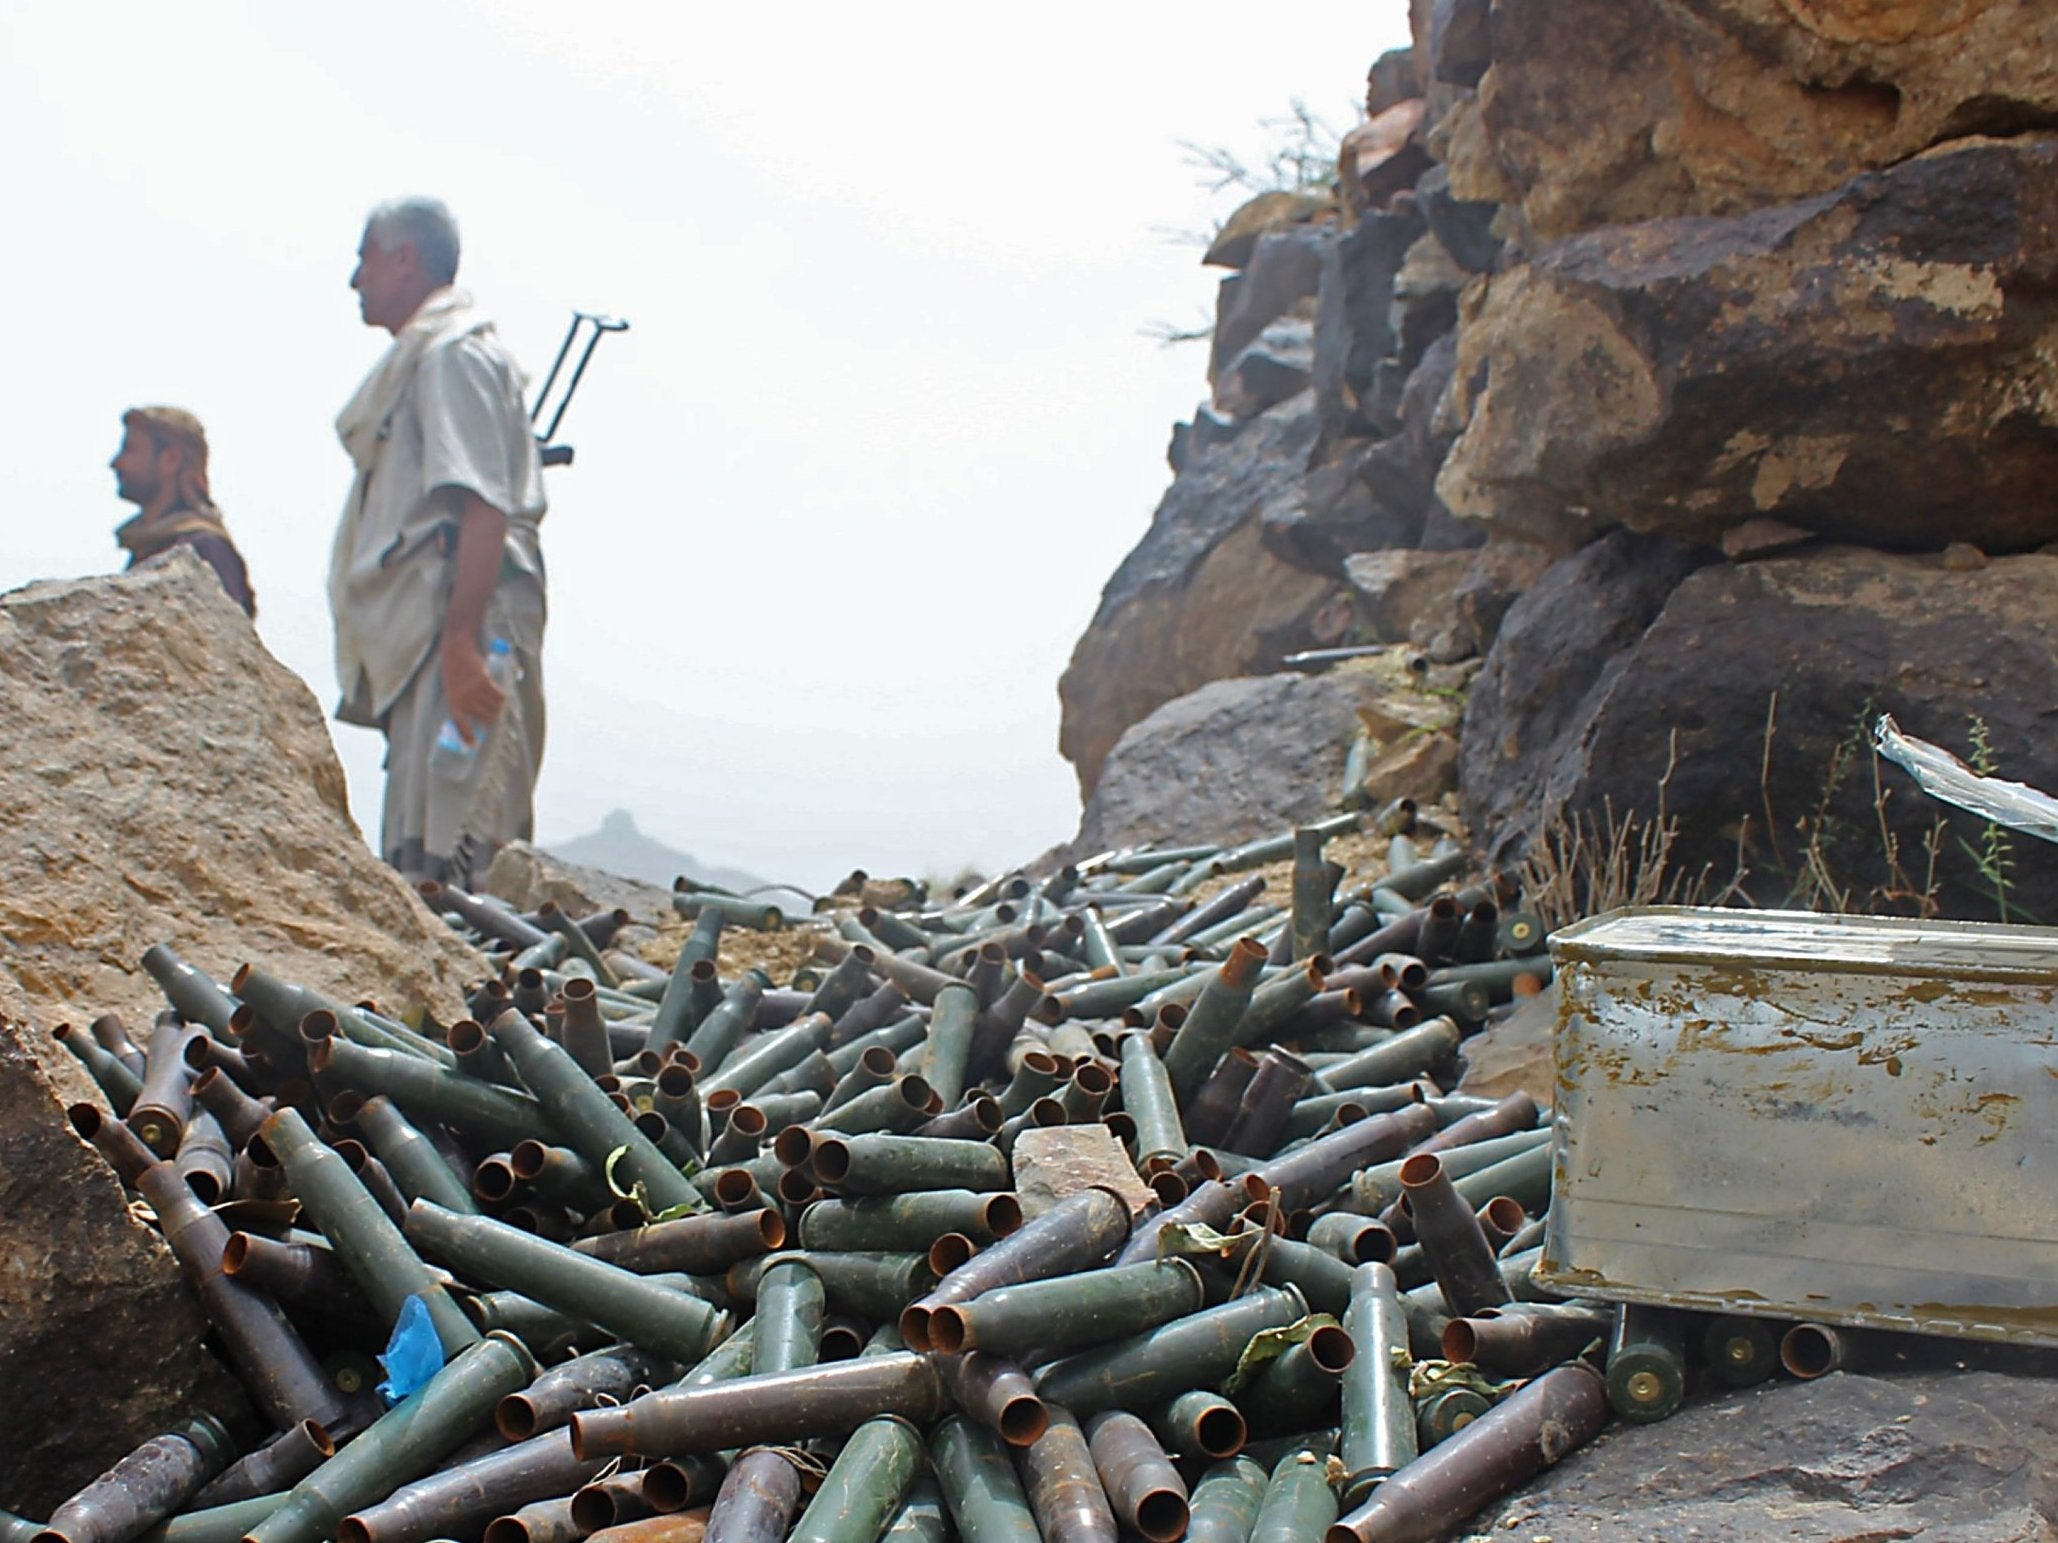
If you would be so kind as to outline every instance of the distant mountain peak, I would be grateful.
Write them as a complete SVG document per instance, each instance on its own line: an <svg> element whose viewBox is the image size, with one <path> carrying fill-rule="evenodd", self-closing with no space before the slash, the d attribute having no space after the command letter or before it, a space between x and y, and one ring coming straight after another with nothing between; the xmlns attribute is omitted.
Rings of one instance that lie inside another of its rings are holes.
<svg viewBox="0 0 2058 1543"><path fill-rule="evenodd" d="M596 831L551 844L545 849L557 858L649 884L667 887L681 874L702 882L741 892L766 887L767 881L749 872L707 864L691 854L674 849L642 831L630 811L616 808L603 817Z"/></svg>

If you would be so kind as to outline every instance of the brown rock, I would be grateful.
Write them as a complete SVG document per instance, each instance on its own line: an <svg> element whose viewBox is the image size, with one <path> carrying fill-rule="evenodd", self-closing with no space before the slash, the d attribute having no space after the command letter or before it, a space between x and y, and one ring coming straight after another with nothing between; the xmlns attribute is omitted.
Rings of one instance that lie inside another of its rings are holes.
<svg viewBox="0 0 2058 1543"><path fill-rule="evenodd" d="M1306 225L1328 214L1333 206L1327 198L1275 189L1258 194L1233 211L1204 254L1203 264L1240 270L1249 261L1259 239L1269 233Z"/></svg>
<svg viewBox="0 0 2058 1543"><path fill-rule="evenodd" d="M603 910L625 909L638 921L650 926L673 917L669 890L582 864L567 861L524 842L510 842L496 853L483 883L484 890L527 912L550 900L577 918Z"/></svg>
<svg viewBox="0 0 2058 1543"><path fill-rule="evenodd" d="M201 1345L205 1325L170 1253L156 1234L131 1216L114 1173L69 1127L62 1109L83 1095L75 1065L61 1082L39 1063L48 1026L27 1024L11 978L0 971L0 1258L0 1389L0 1501L19 1513L41 1517L135 1446L202 1409L223 1417L241 1413L241 1394ZM221 594L210 569L198 568L209 586Z"/></svg>
<svg viewBox="0 0 2058 1543"><path fill-rule="evenodd" d="M1420 141L1428 104L1419 97L1392 105L1346 133L1339 147L1338 180L1348 218L1354 220L1369 211L1385 207L1394 194L1412 185L1431 162Z"/></svg>
<svg viewBox="0 0 2058 1543"><path fill-rule="evenodd" d="M1518 1091L1526 1092L1541 1105L1550 1105L1557 1097L1554 1051L1554 1035L1558 1012L1558 993L1554 983L1535 995L1519 998L1511 1011L1463 1043L1464 1072L1457 1090L1497 1099Z"/></svg>
<svg viewBox="0 0 2058 1543"><path fill-rule="evenodd" d="M191 963L224 979L244 960L348 1001L373 995L389 1010L405 1011L427 1000L443 1015L461 1007L460 984L484 966L365 845L348 813L344 780L317 704L303 683L268 654L241 610L226 599L211 570L182 547L126 576L32 585L0 598L0 721L8 725L9 751L0 774L0 926L0 979L11 975L41 1026L117 1010L146 1025L163 1000L137 962L151 943L167 942Z"/></svg>
<svg viewBox="0 0 2058 1543"><path fill-rule="evenodd" d="M2047 127L2058 113L2058 11L2042 0L1685 0L1637 6L1614 0L1495 0L1491 21L1492 62L1471 108L1480 132L1454 135L1444 150L1458 197L1519 203L1539 238L1550 239L1597 226L1675 215L1722 215L1822 192L1862 172L1889 166L1954 137Z"/></svg>
<svg viewBox="0 0 2058 1543"><path fill-rule="evenodd" d="M1427 642L1449 622L1452 593L1473 562L1473 552L1429 552L1407 548L1355 553L1345 560L1345 574L1354 594L1360 620L1373 642Z"/></svg>
<svg viewBox="0 0 2058 1543"><path fill-rule="evenodd" d="M1324 610L1343 593L1337 580L1297 569L1264 550L1260 520L1268 504L1296 498L1316 432L1312 403L1306 394L1254 418L1229 442L1194 453L1161 502L1147 533L1107 582L1095 617L1077 643L1059 689L1063 710L1059 749L1077 768L1083 795L1093 792L1106 757L1124 731L1160 705L1211 681L1270 669L1288 652L1337 640L1334 617L1348 624L1348 605Z"/></svg>
<svg viewBox="0 0 2058 1543"><path fill-rule="evenodd" d="M1375 754L1355 788L1348 791L1348 800L1354 807L1379 808L1399 798L1408 798L1424 808L1442 799L1444 795L1456 790L1461 743L1455 734L1443 730L1410 732Z"/></svg>
<svg viewBox="0 0 2058 1543"><path fill-rule="evenodd" d="M2057 536L2058 390L2049 367L2058 332L2045 299L2058 272L2058 138L1964 142L1849 183L1823 196L1727 220L1668 220L1574 237L1465 291L1453 401L1465 425L1435 484L1450 510L1568 548L1612 523L1709 543L1744 521L1768 516L1833 540L1933 550L1944 533L1994 551L2024 550Z"/></svg>
<svg viewBox="0 0 2058 1543"><path fill-rule="evenodd" d="M1723 554L1734 562L1762 556L1813 540L1813 533L1784 521L1767 517L1754 517L1724 531L1720 543Z"/></svg>
<svg viewBox="0 0 2058 1543"><path fill-rule="evenodd" d="M1397 680L1398 666L1385 670L1354 663L1317 675L1279 674L1215 681L1163 705L1121 735L1084 807L1075 849L1081 853L1151 841L1240 841L1264 836L1333 811L1357 710L1411 690Z"/></svg>
<svg viewBox="0 0 2058 1543"><path fill-rule="evenodd" d="M1126 1201L1135 1216L1156 1200L1153 1192L1144 1185L1120 1140L1104 1124L1092 1123L1025 1129L1018 1134L1012 1155L1014 1183L1026 1219L1033 1219L1062 1200L1092 1187L1109 1188Z"/></svg>

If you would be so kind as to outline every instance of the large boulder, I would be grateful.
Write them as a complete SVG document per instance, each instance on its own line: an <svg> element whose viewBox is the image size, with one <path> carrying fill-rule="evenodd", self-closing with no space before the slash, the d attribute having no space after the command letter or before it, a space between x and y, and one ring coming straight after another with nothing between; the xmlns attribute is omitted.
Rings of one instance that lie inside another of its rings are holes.
<svg viewBox="0 0 2058 1543"><path fill-rule="evenodd" d="M484 962L430 912L401 877L372 856L349 815L345 782L318 705L304 683L272 657L206 565L181 548L125 576L36 584L0 597L0 722L7 724L8 750L0 774L0 926L0 975L16 980L29 1011L50 1023L118 1010L146 1026L163 999L138 962L150 944L167 941L187 961L225 977L246 960L346 1001L372 996L392 1010L429 1003L441 1014L458 1014L463 980L484 973Z"/></svg>
<svg viewBox="0 0 2058 1543"><path fill-rule="evenodd" d="M1616 531L1552 566L1504 614L1496 640L1468 694L1463 730L1460 781L1467 825L1497 864L1513 862L1545 824L1581 795L1573 761L1582 748L1584 734L1644 635L1676 588L1705 557L1664 539ZM1652 792L1643 788L1623 811L1651 812Z"/></svg>
<svg viewBox="0 0 2058 1543"><path fill-rule="evenodd" d="M1639 1543L1858 1543L1862 1540L1931 1540L1935 1543L2029 1543L2058 1536L2058 1390L2045 1355L2041 1377L1949 1368L1954 1353L1967 1353L1990 1365L2029 1361L2027 1354L1932 1341L1910 1345L1942 1368L1881 1375L1837 1372L1810 1382L1781 1382L1691 1403L1669 1420L1645 1426L1618 1425L1524 1490L1471 1519L1462 1533L1467 1539L1635 1540Z"/></svg>
<svg viewBox="0 0 2058 1543"><path fill-rule="evenodd" d="M1600 225L1675 215L1724 215L1825 191L1867 170L1890 166L1950 138L2048 127L2058 114L2058 12L2044 0L1667 0L1645 5L1611 0L1496 0L1491 12L1488 68L1475 98L1452 115L1473 124L1445 123L1442 150L1458 198L1516 203L1539 238L1550 239Z"/></svg>
<svg viewBox="0 0 2058 1543"><path fill-rule="evenodd" d="M86 1095L73 1066L56 1075L39 1060L48 1031L25 1022L26 1005L9 978L0 973L0 1258L0 1389L0 1507L39 1518L135 1446L201 1410L232 1419L242 1412L242 1394L202 1346L205 1323L162 1239L132 1216L112 1170L66 1124L63 1106Z"/></svg>
<svg viewBox="0 0 2058 1543"><path fill-rule="evenodd" d="M1680 576L1695 556L1632 547L1659 540L1617 534L1555 567L1510 610L1467 706L1462 774L1469 824L1493 859L1509 862L1558 821L1653 818L1660 798L1679 826L1670 857L1673 871L1728 879L1743 843L1745 893L1762 905L1792 900L1841 909L1922 909L1924 891L1945 914L1994 919L2004 903L2011 918L2058 919L2058 870L2041 845L2022 837L2000 890L1980 865L1981 824L1920 795L1899 771L1874 765L1866 733L1877 712L1968 759L1986 759L1999 775L2052 788L2058 779L2058 557L2026 554L1975 565L1838 547L1740 564L1716 562Z"/></svg>
<svg viewBox="0 0 2058 1543"><path fill-rule="evenodd" d="M1160 707L1122 735L1085 807L1074 850L1081 853L1147 842L1241 842L1322 816L1337 808L1348 749L1367 711L1380 721L1441 721L1448 699L1423 694L1397 657L1356 662L1313 676L1285 673L1216 681ZM1436 788L1410 789L1428 802Z"/></svg>
<svg viewBox="0 0 2058 1543"><path fill-rule="evenodd" d="M1833 539L1920 550L1962 539L1995 550L2026 550L2058 536L2058 381L2051 362L2057 348L2058 138L1956 143L1813 198L1729 219L1672 219L1574 237L1470 288L1458 346L1455 401L1466 423L1435 484L1453 512L1567 544L1611 523L1711 542L1728 528L1765 515Z"/></svg>
<svg viewBox="0 0 2058 1543"><path fill-rule="evenodd" d="M1304 394L1252 419L1229 441L1191 449L1144 536L1107 582L1096 615L1077 642L1059 688L1063 709L1059 749L1076 767L1084 797L1092 793L1108 753L1124 731L1160 705L1211 681L1271 669L1287 651L1339 641L1350 622L1338 580L1301 570L1271 555L1260 540L1267 507L1296 499L1316 435L1312 395Z"/></svg>

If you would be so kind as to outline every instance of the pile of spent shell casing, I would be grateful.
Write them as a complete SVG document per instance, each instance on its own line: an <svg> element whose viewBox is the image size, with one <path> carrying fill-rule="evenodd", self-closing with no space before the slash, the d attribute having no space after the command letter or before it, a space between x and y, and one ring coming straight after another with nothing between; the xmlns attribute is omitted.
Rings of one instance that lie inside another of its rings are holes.
<svg viewBox="0 0 2058 1543"><path fill-rule="evenodd" d="M1684 1317L1556 1298L1531 1278L1552 1183L1547 1114L1525 1093L1490 1099L1452 1092L1468 1036L1551 975L1543 926L1489 886L1459 887L1468 859L1403 805L1239 846L1108 852L1038 879L1007 873L945 904L861 905L809 919L814 960L790 981L722 965L723 930L787 924L773 907L689 885L674 898L692 931L669 972L613 947L625 914L520 913L491 897L429 885L428 900L497 965L451 1025L331 1000L250 964L225 985L159 946L143 960L171 1004L140 1050L113 1018L63 1036L100 1082L114 1113L79 1104L71 1118L154 1215L250 1401L156 1438L38 1524L5 1517L0 1542L343 1543L948 1539L1432 1539L1591 1438L1611 1411L1646 1419L1676 1407L1690 1368ZM1773 1374L1778 1347L1759 1325L1724 1319L1704 1335L1710 1371L1733 1384ZM1344 896L1324 842L1362 828L1390 838L1384 878ZM1120 1173L1040 1159L1063 1127L1084 1127ZM1259 866L1292 861L1290 892L1269 904Z"/></svg>

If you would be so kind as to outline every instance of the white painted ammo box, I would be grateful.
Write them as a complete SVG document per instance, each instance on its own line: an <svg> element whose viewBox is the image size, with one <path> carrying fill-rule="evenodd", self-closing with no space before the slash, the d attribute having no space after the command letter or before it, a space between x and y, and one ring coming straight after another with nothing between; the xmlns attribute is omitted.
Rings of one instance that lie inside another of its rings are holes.
<svg viewBox="0 0 2058 1543"><path fill-rule="evenodd" d="M1599 916L1557 933L1550 944L1559 988L1554 1190L1538 1278L1555 1288L1612 1300L2058 1346L2058 929L1837 915L1643 907Z"/></svg>

